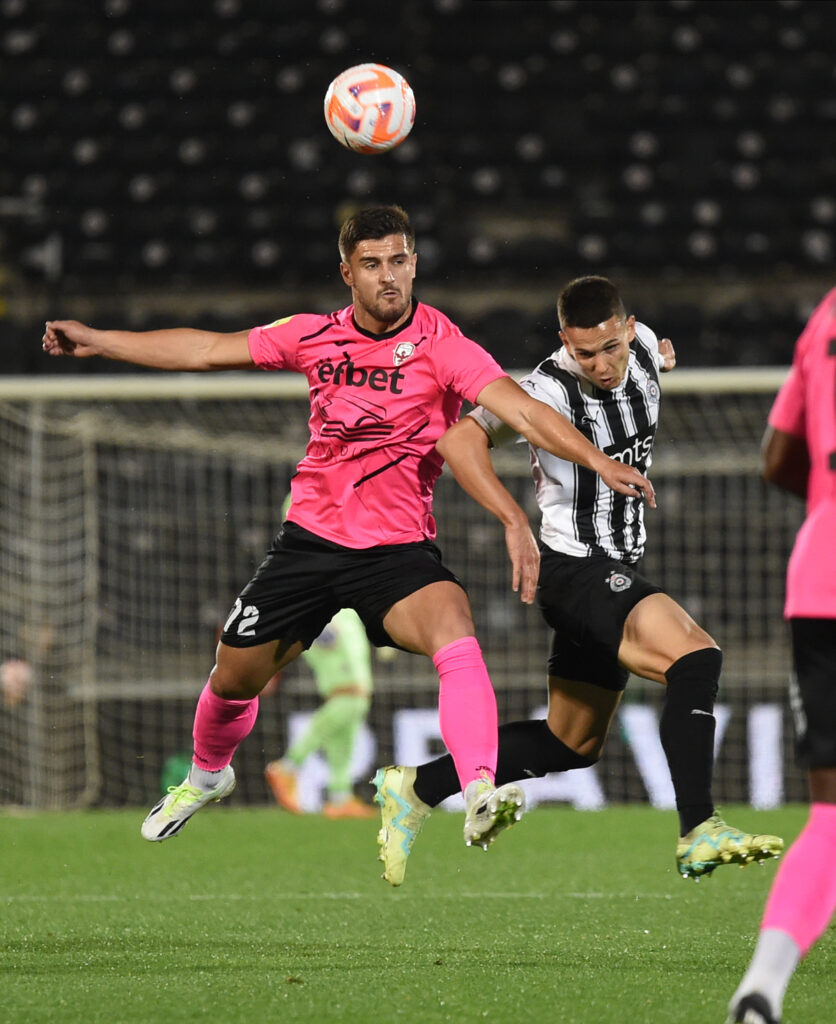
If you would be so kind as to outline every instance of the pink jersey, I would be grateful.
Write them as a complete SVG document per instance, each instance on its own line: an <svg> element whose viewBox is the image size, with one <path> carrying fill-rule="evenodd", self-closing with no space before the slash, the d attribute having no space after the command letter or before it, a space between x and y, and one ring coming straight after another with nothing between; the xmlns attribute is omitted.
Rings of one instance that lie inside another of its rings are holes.
<svg viewBox="0 0 836 1024"><path fill-rule="evenodd" d="M814 312L797 342L790 374L778 393L769 416L769 424L776 429L805 439L811 463L807 495L807 516L797 536L787 571L786 617L836 618L836 288L827 295Z"/></svg>
<svg viewBox="0 0 836 1024"><path fill-rule="evenodd" d="M289 520L323 538L354 549L432 539L437 531L432 513L432 490L443 466L434 444L458 417L463 398L474 403L484 386L505 375L493 358L436 309L417 302L410 320L392 334L374 335L355 326L352 306L327 315L298 314L250 331L248 348L255 363L265 369L304 372L310 388L310 442L291 485L292 503Z"/></svg>

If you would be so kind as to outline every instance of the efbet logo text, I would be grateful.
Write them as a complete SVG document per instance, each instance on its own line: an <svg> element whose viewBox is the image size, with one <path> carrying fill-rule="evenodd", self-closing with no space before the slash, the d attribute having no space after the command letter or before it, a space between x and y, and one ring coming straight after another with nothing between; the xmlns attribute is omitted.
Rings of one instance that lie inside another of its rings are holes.
<svg viewBox="0 0 836 1024"><path fill-rule="evenodd" d="M351 387L367 387L374 391L382 392L387 391L393 394L401 394L403 389L400 385L404 378L404 374L398 367L390 371L381 367L368 369L355 365L348 357L335 364L328 358L317 367L317 377L323 383L331 383Z"/></svg>

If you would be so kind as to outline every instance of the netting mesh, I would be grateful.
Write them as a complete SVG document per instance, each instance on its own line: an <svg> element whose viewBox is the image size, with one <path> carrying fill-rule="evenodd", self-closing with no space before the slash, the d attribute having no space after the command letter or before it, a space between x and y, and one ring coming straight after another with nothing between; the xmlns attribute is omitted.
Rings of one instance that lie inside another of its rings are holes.
<svg viewBox="0 0 836 1024"><path fill-rule="evenodd" d="M193 377L161 389L154 379L106 382L113 394L74 398L57 388L0 398L0 566L3 574L0 658L25 657L33 671L24 694L6 692L0 720L0 801L40 807L97 803L144 804L157 794L166 760L189 749L193 705L212 664L216 630L276 532L287 486L307 437L308 404L304 381L272 375L281 384L272 395L263 378L240 375L218 388ZM766 488L758 478L759 444L776 380L752 391L718 372L691 385L683 372L676 387L666 390L654 469L659 511L648 512L649 544L643 570L689 610L725 650L722 701L730 713L718 749L717 798L767 803L804 796L799 772L792 766L790 720L784 701L790 654L781 616L785 563L803 508ZM548 634L537 610L523 607L512 593L502 529L444 474L435 492L440 544L447 562L466 584L503 719L530 716L544 701ZM430 660L402 654L392 663L378 662L366 761L409 760L441 750L434 713L437 683ZM665 779L649 775L662 688L634 679L595 780L602 800L668 800ZM259 723L236 755L240 800L265 801L264 761L283 752L292 715L309 713L318 703L307 669L299 663L286 671L282 695L263 700ZM537 519L524 445L497 453L497 466L516 499ZM595 786L561 780L544 797L590 804Z"/></svg>
<svg viewBox="0 0 836 1024"><path fill-rule="evenodd" d="M0 422L0 570L4 584L0 589L0 655L27 661L31 674L24 693L4 686L0 736L4 778L2 799L39 806L58 806L91 799L96 766L91 706L86 699L95 683L92 651L95 641L97 536L91 471L93 450L82 437L49 429L50 408L38 402L4 408Z"/></svg>

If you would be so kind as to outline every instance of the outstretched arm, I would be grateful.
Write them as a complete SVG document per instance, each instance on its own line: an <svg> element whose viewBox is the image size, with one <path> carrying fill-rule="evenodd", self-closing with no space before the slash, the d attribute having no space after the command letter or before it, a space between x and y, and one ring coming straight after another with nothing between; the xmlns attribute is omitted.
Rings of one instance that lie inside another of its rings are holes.
<svg viewBox="0 0 836 1024"><path fill-rule="evenodd" d="M539 572L540 557L537 543L531 531L527 516L498 478L493 468L488 435L472 417L466 416L451 427L436 444L436 448L451 468L455 478L462 489L503 523L507 550L512 566L512 590L519 593L523 603L533 604Z"/></svg>
<svg viewBox="0 0 836 1024"><path fill-rule="evenodd" d="M169 370L194 371L223 370L248 368L254 365L248 349L248 331L223 333L183 328L138 332L111 330L98 330L76 321L68 320L47 321L42 341L43 350L50 356L70 356L76 358L98 356L143 366Z"/></svg>
<svg viewBox="0 0 836 1024"><path fill-rule="evenodd" d="M612 490L634 497L642 494L652 509L656 507L654 490L649 480L633 467L607 456L570 423L568 419L550 406L533 398L509 377L501 377L484 386L476 401L493 413L534 445L568 461L573 462L595 471Z"/></svg>
<svg viewBox="0 0 836 1024"><path fill-rule="evenodd" d="M769 426L766 431L762 447L763 467L762 476L765 481L802 498L806 498L810 465L809 454L805 440L801 437L781 431Z"/></svg>

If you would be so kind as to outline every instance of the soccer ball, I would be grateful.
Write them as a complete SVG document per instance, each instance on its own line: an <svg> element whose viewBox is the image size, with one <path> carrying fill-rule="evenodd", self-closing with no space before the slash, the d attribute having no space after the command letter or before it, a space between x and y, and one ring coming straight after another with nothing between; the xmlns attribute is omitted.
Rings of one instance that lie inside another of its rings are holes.
<svg viewBox="0 0 836 1024"><path fill-rule="evenodd" d="M336 139L347 148L363 154L375 154L388 151L403 142L411 130L414 122L416 109L414 95L408 83L399 73L384 65L376 63L366 63L346 69L332 81L325 96L324 113L327 126Z"/></svg>

